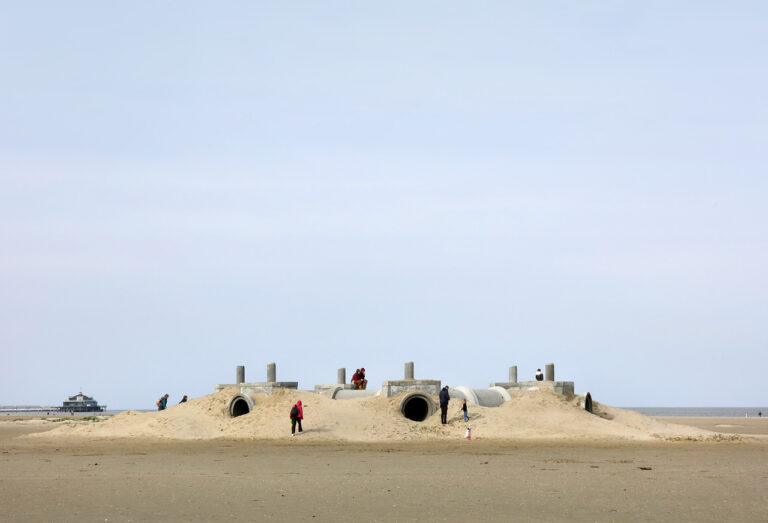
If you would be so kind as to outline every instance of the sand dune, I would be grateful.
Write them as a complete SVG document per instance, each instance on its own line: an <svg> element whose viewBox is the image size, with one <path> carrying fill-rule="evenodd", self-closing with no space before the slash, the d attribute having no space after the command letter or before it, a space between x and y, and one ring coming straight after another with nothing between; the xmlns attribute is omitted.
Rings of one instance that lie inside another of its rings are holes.
<svg viewBox="0 0 768 523"><path fill-rule="evenodd" d="M399 411L400 398L371 397L349 400L335 400L307 391L282 390L271 396L255 396L255 408L248 414L233 418L228 413L228 402L239 390L230 388L157 412L142 413L129 410L100 423L80 424L66 424L51 431L35 434L28 437L70 436L94 438L135 438L197 440L221 439L268 440L288 438L290 433L289 409L298 399L303 400L305 416L303 440L364 442L430 440L453 440L464 437L466 426L458 410L460 402L452 401L449 410L449 423L443 426L437 414L422 422L414 422L403 417ZM702 440L739 439L732 435L727 436L688 426L665 423L634 412L595 403L595 414L590 414L579 407L575 399L557 395L546 388L535 391L514 392L511 400L496 408L469 406L470 423L474 439L513 440L626 440L633 441L656 440Z"/></svg>

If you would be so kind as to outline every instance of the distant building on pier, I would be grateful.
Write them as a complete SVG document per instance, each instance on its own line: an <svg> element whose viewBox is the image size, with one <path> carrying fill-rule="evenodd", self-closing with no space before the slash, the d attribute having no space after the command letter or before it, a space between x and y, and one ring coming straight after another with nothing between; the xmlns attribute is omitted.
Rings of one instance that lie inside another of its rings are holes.
<svg viewBox="0 0 768 523"><path fill-rule="evenodd" d="M92 397L84 395L81 391L77 395L69 397L68 400L63 402L62 406L57 409L60 411L89 412L102 412L106 410L107 406L100 406L96 400Z"/></svg>

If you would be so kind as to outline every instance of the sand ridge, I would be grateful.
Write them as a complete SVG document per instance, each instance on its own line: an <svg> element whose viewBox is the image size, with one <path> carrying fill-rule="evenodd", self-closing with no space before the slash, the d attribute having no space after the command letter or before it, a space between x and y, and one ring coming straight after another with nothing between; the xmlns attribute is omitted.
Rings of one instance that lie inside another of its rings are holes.
<svg viewBox="0 0 768 523"><path fill-rule="evenodd" d="M389 398L378 396L338 401L309 391L281 390L270 396L253 394L254 406L250 413L234 418L228 412L229 401L239 392L236 386L156 412L126 411L103 422L84 424L66 424L47 432L34 434L28 437L68 436L94 438L136 438L190 440L232 439L241 440L272 440L290 437L289 409L298 399L304 403L304 433L296 440L365 442L431 440L455 440L464 437L467 425L459 412L460 402L452 399L449 408L449 423L443 426L437 413L423 422L407 420L399 411L401 396ZM511 400L498 407L490 408L469 405L470 424L474 439L513 440L549 439L558 441L605 440L647 441L660 439L673 440L716 441L720 439L738 440L738 436L725 436L697 428L667 423L630 411L611 407L595 402L595 414L588 413L579 406L576 398L567 398L544 388L534 391L513 391Z"/></svg>

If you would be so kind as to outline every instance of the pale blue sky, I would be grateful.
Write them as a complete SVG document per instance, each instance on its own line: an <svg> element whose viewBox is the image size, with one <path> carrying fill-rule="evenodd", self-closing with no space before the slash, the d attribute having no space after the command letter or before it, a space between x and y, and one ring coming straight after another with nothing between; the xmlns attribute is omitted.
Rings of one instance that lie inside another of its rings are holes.
<svg viewBox="0 0 768 523"><path fill-rule="evenodd" d="M552 360L559 376L607 403L622 406L743 406L765 404L768 355L768 183L765 172L768 129L768 4L761 2L417 2L357 3L152 2L0 2L0 241L0 404L58 402L81 388L112 408L151 408L159 394L198 396L212 392L214 384L233 381L235 365L244 364L249 380L264 380L266 362L278 362L278 379L299 381L301 389L335 381L336 368L365 366L373 385L401 376L404 361L415 360L417 376L475 388L506 379L508 365L517 363L521 380Z"/></svg>

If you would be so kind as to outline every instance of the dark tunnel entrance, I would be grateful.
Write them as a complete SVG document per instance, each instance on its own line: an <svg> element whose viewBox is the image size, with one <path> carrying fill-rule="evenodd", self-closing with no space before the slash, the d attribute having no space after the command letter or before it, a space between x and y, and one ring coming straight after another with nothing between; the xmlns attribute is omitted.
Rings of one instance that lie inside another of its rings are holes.
<svg viewBox="0 0 768 523"><path fill-rule="evenodd" d="M240 397L236 397L232 402L230 406L230 412L232 417L236 417L250 413L250 407L246 400Z"/></svg>
<svg viewBox="0 0 768 523"><path fill-rule="evenodd" d="M412 421L421 422L425 420L429 416L430 412L429 404L425 398L417 395L414 395L404 401L401 408L401 411L404 416Z"/></svg>
<svg viewBox="0 0 768 523"><path fill-rule="evenodd" d="M584 402L584 406L585 410L591 413L594 413L593 408L593 404L591 396L592 395L588 392L587 391Z"/></svg>

